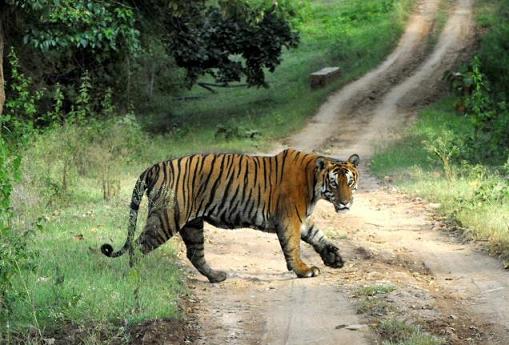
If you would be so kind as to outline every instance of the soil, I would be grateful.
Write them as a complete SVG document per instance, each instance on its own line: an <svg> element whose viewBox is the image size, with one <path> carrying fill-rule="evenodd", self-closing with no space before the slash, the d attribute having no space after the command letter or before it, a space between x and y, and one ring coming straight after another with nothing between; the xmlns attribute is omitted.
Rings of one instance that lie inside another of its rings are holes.
<svg viewBox="0 0 509 345"><path fill-rule="evenodd" d="M430 332L443 337L449 344L509 344L509 275L498 261L480 252L473 244L461 242L455 234L454 227L436 214L436 205L419 198L411 199L369 173L369 159L376 147L396 137L399 130L412 122L419 106L429 103L443 89L442 74L467 56L474 41L471 0L454 1L446 24L435 46L429 50L430 35L433 30L439 0L422 0L394 52L376 69L331 96L303 130L276 146L273 153L286 146L343 158L355 152L362 156L361 178L353 209L348 213L336 214L330 204L319 202L314 213L314 220L341 248L346 265L340 270L324 267L320 258L309 246L302 244L304 260L319 267L322 273L315 279L298 279L288 271L275 235L251 230L225 231L206 226L206 256L212 267L228 271L228 280L212 285L186 262L192 296L188 301L188 311L197 336L191 341L195 344L369 344L377 342L376 325L385 317L392 317L418 324ZM357 296L359 287L382 283L396 287L391 293L367 298L380 307L363 310L362 303L367 297Z"/></svg>

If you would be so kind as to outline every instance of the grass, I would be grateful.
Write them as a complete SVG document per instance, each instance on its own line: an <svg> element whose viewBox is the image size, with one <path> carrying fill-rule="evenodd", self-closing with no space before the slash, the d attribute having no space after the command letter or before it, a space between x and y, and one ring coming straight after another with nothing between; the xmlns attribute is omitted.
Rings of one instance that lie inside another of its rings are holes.
<svg viewBox="0 0 509 345"><path fill-rule="evenodd" d="M438 145L436 139L450 137L445 143L445 151L451 145L458 145L459 150L465 152L472 149L460 144L472 131L472 124L468 119L453 110L454 99L447 98L422 111L415 126L408 131L402 140L383 149L374 156L371 169L378 176L391 176L395 184L403 191L410 194L421 196L432 202L440 204L440 212L453 218L463 226L465 235L473 239L487 241L493 253L501 255L507 260L509 256L509 182L505 176L506 168L480 164L469 163L461 160L461 155L451 158L452 176L446 174L443 163L429 150Z"/></svg>
<svg viewBox="0 0 509 345"><path fill-rule="evenodd" d="M402 321L397 319L393 316L397 309L383 297L397 289L395 285L383 283L381 284L368 285L357 289L355 293L360 299L357 308L357 313L368 315L372 320L376 319L377 323L374 328L382 345L440 345L445 343L445 341L422 330L419 326Z"/></svg>
<svg viewBox="0 0 509 345"><path fill-rule="evenodd" d="M396 319L387 319L380 322L377 328L378 333L382 340L382 345L440 345L445 343L444 340L431 335L423 331L418 327Z"/></svg>
<svg viewBox="0 0 509 345"><path fill-rule="evenodd" d="M363 296L371 296L382 295L387 294L395 290L397 288L393 285L389 284L376 284L374 285L370 285L362 287L357 290L356 295Z"/></svg>
<svg viewBox="0 0 509 345"><path fill-rule="evenodd" d="M121 148L108 151L100 146L104 138L98 139L95 154L96 165L104 168L101 162L122 158L110 172L120 184L120 193L110 201L103 201L100 178L78 172L87 169L87 148L80 148L81 168L75 169L69 190L63 194L58 184L61 179L62 157L69 155L70 139L76 147L80 147L80 137L53 134L42 134L39 142L35 141L24 159L24 183L17 188L14 204L17 215L16 223L20 231L33 231L26 249L35 254L28 267L20 268L13 278L14 289L9 292L9 310L0 312L0 342L10 342L12 334L30 337L35 332L44 335L68 323L80 328L125 332L125 327L147 319L182 316L178 306L179 296L186 293L183 275L176 263L175 247L170 243L143 258L133 271L128 269L127 258L109 259L98 253L101 243L110 242L117 248L125 241L130 194L136 178L150 163L194 152L215 151L255 151L265 148L271 140L282 137L301 127L330 93L379 64L394 46L403 29L404 21L413 1L346 0L337 2L306 2L302 9L302 17L297 24L302 34L302 42L299 48L285 53L283 63L274 74L268 75L271 89L225 89L214 95L198 88L185 93L183 97L199 97L190 101L169 102L167 111L171 116L146 116L144 125L165 133L161 135L136 134L136 126L125 134L122 126L113 133L111 145L126 142L139 141L138 149ZM343 72L342 77L322 90L310 91L308 84L308 73L329 65L339 65ZM216 124L221 124L232 136L218 135ZM249 131L257 131L261 135L250 138L245 135ZM140 214L138 223L143 223L144 215Z"/></svg>
<svg viewBox="0 0 509 345"><path fill-rule="evenodd" d="M9 316L9 324L12 329L23 329L29 327L37 327L43 333L56 327L62 322L71 321L77 325L101 322L134 322L147 319L179 316L178 296L185 292L180 270L177 266L174 246L165 246L139 261L138 265L130 271L126 257L111 259L102 255L98 250L102 243L113 241L119 248L120 239L126 235L127 221L125 195L113 202L103 202L98 192L96 199L58 210L48 215L30 244L36 255L37 265L31 270L22 272L15 277L14 285L24 287L19 290Z"/></svg>
<svg viewBox="0 0 509 345"><path fill-rule="evenodd" d="M361 297L357 307L357 313L362 314L367 314L374 317L379 317L385 315L390 311L394 309L392 305L386 301L383 297L396 289L395 285L389 284L375 284L362 287L356 290L355 296Z"/></svg>

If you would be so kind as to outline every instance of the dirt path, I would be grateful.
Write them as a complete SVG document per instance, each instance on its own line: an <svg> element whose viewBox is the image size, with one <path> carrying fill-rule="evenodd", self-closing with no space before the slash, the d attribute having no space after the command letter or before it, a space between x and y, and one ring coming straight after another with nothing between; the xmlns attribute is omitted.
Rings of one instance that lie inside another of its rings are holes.
<svg viewBox="0 0 509 345"><path fill-rule="evenodd" d="M497 261L478 253L469 246L462 245L443 232L435 231L448 226L434 216L432 205L418 199L412 200L384 187L367 172L364 164L362 179L353 210L346 214L337 215L329 204L319 202L314 215L316 224L340 245L347 263L342 270L328 269L308 246L302 245L304 259L322 268L322 275L313 279L297 279L287 271L276 236L251 230L226 231L207 226L206 254L211 266L226 270L230 278L221 284L210 284L190 267L191 287L195 292L191 305L191 315L196 319L199 344L368 344L374 341L367 326L353 331L342 326L372 322L373 318L357 315L355 292L359 286L382 282L394 284L398 289L387 297L401 315L424 324L432 331L447 337L450 343L508 344L509 305L509 277ZM423 0L396 49L380 67L330 97L303 131L288 139L282 146L291 146L309 151L314 150L342 158L356 151L366 163L376 144L389 137L391 132L411 121L415 105L433 94L443 72L454 64L472 40L472 1L458 0L434 50L426 57L426 42L436 13L438 0Z"/></svg>

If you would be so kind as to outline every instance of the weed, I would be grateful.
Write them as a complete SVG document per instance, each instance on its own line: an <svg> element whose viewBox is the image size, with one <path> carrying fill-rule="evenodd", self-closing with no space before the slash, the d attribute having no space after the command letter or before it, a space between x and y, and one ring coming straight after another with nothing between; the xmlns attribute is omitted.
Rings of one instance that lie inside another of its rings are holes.
<svg viewBox="0 0 509 345"><path fill-rule="evenodd" d="M357 290L356 294L360 296L373 296L387 294L395 290L396 288L394 285L390 284L375 284L373 285L365 286Z"/></svg>
<svg viewBox="0 0 509 345"><path fill-rule="evenodd" d="M386 319L379 323L377 330L382 340L383 340L382 345L440 345L446 342L442 339L431 335L423 331L418 327L396 319Z"/></svg>
<svg viewBox="0 0 509 345"><path fill-rule="evenodd" d="M393 306L385 300L384 301L383 297L396 289L395 285L389 284L373 284L375 285L370 285L359 288L356 292L357 296L362 297L357 307L357 312L361 314L368 314L372 316L381 316L386 315L389 311L393 310Z"/></svg>

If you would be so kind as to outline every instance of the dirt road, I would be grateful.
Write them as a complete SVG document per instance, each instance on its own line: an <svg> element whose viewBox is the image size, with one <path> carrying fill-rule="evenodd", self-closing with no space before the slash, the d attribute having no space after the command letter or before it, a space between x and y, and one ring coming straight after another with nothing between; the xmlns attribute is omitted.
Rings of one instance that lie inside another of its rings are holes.
<svg viewBox="0 0 509 345"><path fill-rule="evenodd" d="M426 47L438 6L438 0L422 0L397 48L380 67L332 95L303 130L280 145L313 151L343 158L354 152L359 153L364 162L360 186L352 211L338 216L327 203L319 203L314 214L315 223L340 245L347 263L341 271L325 267L316 253L306 245L302 245L304 259L322 269L322 275L312 279L298 279L288 272L276 236L251 230L227 231L206 227L206 254L211 266L228 271L229 279L219 284L211 284L189 267L193 294L191 313L197 324L198 344L369 344L375 340L366 324L377 320L357 313L355 290L360 286L382 282L394 284L398 288L387 297L397 310L409 320L417 320L432 332L443 335L450 343L509 344L509 276L496 260L481 254L468 245L460 244L445 232L437 230L448 226L433 213L433 206L420 199L410 199L382 186L365 168L375 146L412 120L415 106L434 94L444 71L454 65L472 41L472 0L457 0L436 45L430 53ZM344 325L360 325L352 331Z"/></svg>

